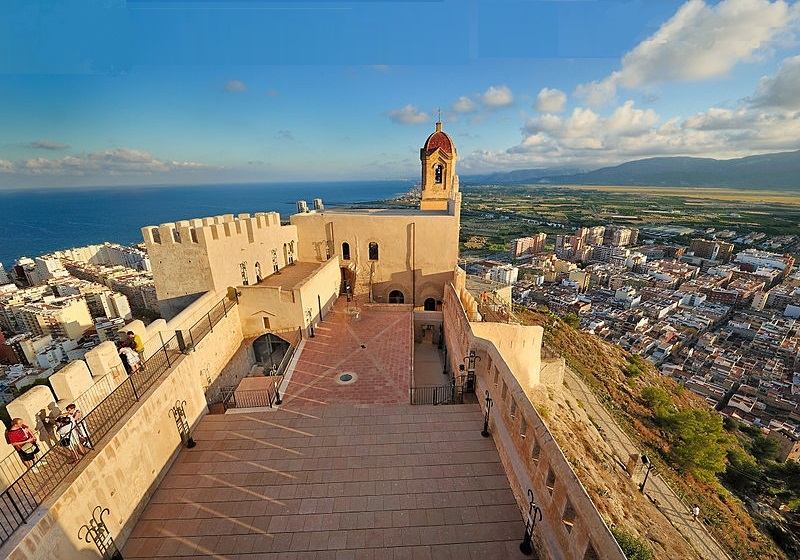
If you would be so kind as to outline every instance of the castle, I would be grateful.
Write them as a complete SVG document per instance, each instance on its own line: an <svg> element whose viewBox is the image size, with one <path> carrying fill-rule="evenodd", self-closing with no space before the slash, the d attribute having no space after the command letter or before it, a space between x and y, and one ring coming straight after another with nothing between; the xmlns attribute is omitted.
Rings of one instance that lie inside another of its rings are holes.
<svg viewBox="0 0 800 560"><path fill-rule="evenodd" d="M480 304L466 288L466 275L457 265L461 196L456 172L457 150L438 122L420 150L422 189L419 209L325 209L319 200L310 211L303 203L285 225L277 213L226 215L144 227L142 231L164 320L126 325L144 339L147 365L144 376L125 377L115 346L108 341L52 376L52 388L38 386L8 405L10 415L22 417L47 442L47 419L73 401L83 407L95 448L75 467L52 471L52 479L31 498L25 494L40 479L23 469L5 476L0 532L8 558L98 558L98 544L87 536L98 525L97 511L110 511L103 523L105 547L112 537L120 549L135 531L139 517L181 453L189 431L204 424L210 406L222 399L222 388L238 384L258 361L255 343L267 336L283 339L296 351L283 380L284 409L306 417L300 398L311 383L299 383L304 353L310 352L315 366L323 369L326 357L320 341L308 338L325 324L328 348L336 348L336 326L370 337L359 317L390 317L395 333L444 349L443 370L461 394L474 394L478 401L464 410L481 420L486 406L488 427L518 513L529 514L529 496L534 496L542 516L533 533L533 544L540 558L625 558L527 394L536 387L562 384L563 360L541 357L542 328L483 320ZM411 354L396 361L410 386L400 385L399 394L405 399L421 363L415 362L414 343L402 342ZM346 374L366 377L383 352L360 344L373 357L364 370ZM521 530L527 518L521 515L516 522ZM55 460L56 448L45 455ZM348 410L348 400L337 404ZM448 424L434 428L446 432ZM394 404L410 407L407 400Z"/></svg>

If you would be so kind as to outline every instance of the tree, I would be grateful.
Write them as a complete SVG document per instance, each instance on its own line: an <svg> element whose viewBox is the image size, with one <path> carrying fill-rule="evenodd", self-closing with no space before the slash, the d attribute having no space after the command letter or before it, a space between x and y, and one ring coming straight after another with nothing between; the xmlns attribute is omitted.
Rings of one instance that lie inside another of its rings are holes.
<svg viewBox="0 0 800 560"><path fill-rule="evenodd" d="M668 420L672 433L677 439L671 450L672 456L681 469L690 472L701 480L710 481L715 474L725 470L725 459L728 451L735 443L736 439L724 430L721 416L706 410L690 409L670 416Z"/></svg>
<svg viewBox="0 0 800 560"><path fill-rule="evenodd" d="M654 386L648 386L641 390L641 396L645 403L654 413L655 418L660 422L669 415L672 409L672 401L666 390L660 387Z"/></svg>
<svg viewBox="0 0 800 560"><path fill-rule="evenodd" d="M758 462L762 464L769 461L775 461L777 457L780 447L778 441L772 438L766 437L760 430L751 440L748 451Z"/></svg>
<svg viewBox="0 0 800 560"><path fill-rule="evenodd" d="M724 480L730 484L736 490L742 492L753 492L762 493L764 482L764 472L753 457L741 449L733 449L729 451L727 456L728 462L724 475Z"/></svg>

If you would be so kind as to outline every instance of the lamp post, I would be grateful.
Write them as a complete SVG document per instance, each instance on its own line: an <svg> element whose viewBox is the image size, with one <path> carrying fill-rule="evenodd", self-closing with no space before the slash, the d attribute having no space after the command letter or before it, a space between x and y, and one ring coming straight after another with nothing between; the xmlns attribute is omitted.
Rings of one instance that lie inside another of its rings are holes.
<svg viewBox="0 0 800 560"><path fill-rule="evenodd" d="M641 459L643 463L647 468L643 482L640 484L639 489L641 493L644 493L644 490L650 471L655 467L646 455L642 455Z"/></svg>
<svg viewBox="0 0 800 560"><path fill-rule="evenodd" d="M491 406L492 408L493 403L488 390L486 390L485 395L486 406L484 424L481 434L484 437L489 437L490 434L488 430L489 417Z"/></svg>
<svg viewBox="0 0 800 560"><path fill-rule="evenodd" d="M530 555L533 550L531 542L536 522L542 520L542 516L541 509L535 504L532 490L529 488L527 492L530 501L529 506L529 511L525 522L525 532L523 541L519 547L521 552L526 555Z"/></svg>

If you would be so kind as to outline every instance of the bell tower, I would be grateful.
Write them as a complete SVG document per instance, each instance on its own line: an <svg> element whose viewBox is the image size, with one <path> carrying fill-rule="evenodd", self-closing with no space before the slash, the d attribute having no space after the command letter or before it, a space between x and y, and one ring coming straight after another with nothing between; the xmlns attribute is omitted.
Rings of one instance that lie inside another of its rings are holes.
<svg viewBox="0 0 800 560"><path fill-rule="evenodd" d="M422 194L420 206L420 210L448 210L448 200L453 199L458 192L458 178L455 172L457 153L452 140L449 135L442 131L442 123L437 121L435 132L430 135L421 149L420 154L422 176L421 180Z"/></svg>

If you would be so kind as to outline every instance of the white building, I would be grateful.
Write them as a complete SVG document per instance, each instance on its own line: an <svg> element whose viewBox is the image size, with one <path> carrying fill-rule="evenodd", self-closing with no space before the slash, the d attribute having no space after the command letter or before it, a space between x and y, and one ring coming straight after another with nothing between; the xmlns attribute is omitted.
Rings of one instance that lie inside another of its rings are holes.
<svg viewBox="0 0 800 560"><path fill-rule="evenodd" d="M489 280L507 284L512 284L518 280L519 269L507 263L506 265L496 266L490 269L488 276Z"/></svg>

